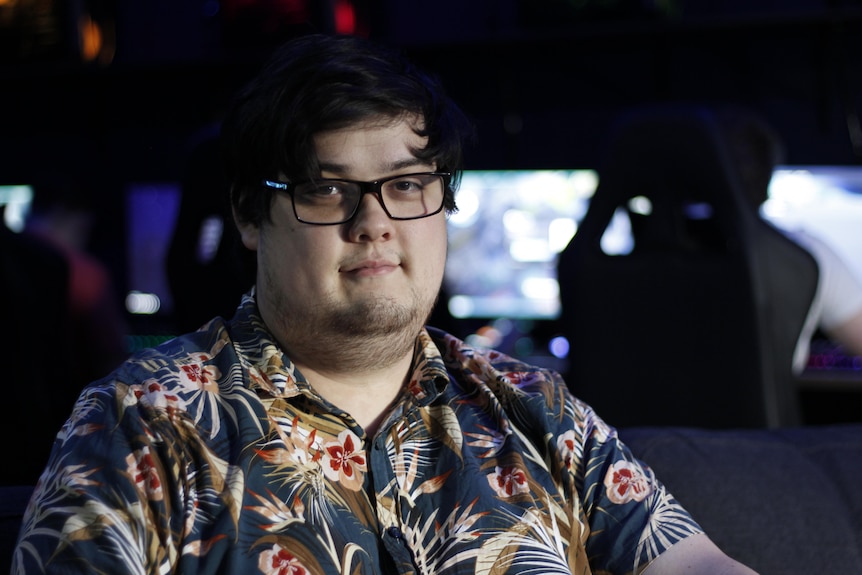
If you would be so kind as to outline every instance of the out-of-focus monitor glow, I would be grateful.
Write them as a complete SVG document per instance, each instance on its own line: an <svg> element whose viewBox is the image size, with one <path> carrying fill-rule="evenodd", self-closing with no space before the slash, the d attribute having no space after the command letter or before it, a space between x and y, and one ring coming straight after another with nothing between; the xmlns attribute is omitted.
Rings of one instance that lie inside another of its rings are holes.
<svg viewBox="0 0 862 575"><path fill-rule="evenodd" d="M461 318L555 319L560 314L559 290L556 278L557 256L575 233L597 184L597 172L587 169L566 170L505 170L464 172L456 198L458 211L449 218L449 256L446 269L445 287L449 297L448 309L452 316Z"/></svg>
<svg viewBox="0 0 862 575"><path fill-rule="evenodd" d="M0 185L0 206L3 206L3 225L15 232L19 232L23 230L27 214L33 199L33 190L31 185Z"/></svg>
<svg viewBox="0 0 862 575"><path fill-rule="evenodd" d="M862 166L780 166L774 173L770 184L769 197L762 209L763 216L781 229L801 229L819 238L834 249L862 281Z"/></svg>
<svg viewBox="0 0 862 575"><path fill-rule="evenodd" d="M126 308L133 315L169 314L174 308L166 272L166 258L178 214L181 195L180 184L173 182L134 182L126 186L126 211L127 281L129 292L126 298Z"/></svg>

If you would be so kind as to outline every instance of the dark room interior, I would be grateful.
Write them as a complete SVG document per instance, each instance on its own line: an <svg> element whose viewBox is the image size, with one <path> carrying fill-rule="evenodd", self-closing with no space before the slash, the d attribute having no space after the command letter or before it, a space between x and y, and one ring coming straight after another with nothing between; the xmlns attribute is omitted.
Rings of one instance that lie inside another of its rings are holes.
<svg viewBox="0 0 862 575"><path fill-rule="evenodd" d="M689 333L667 335L664 309L651 309L643 335L627 324L623 303L601 311L613 330L581 329L578 341L602 340L588 369L573 369L577 350L565 324L590 314L561 315L556 265L565 244L592 221L584 218L621 119L633 110L734 106L753 111L771 125L784 145L784 156L773 175L772 206L796 206L790 217L774 210L769 217L824 230L862 278L862 0L239 0L0 0L0 202L14 234L16 207L33 208L31 191L46 181L74 181L94 219L84 249L103 266L125 330L122 353L132 353L196 328L214 315L229 316L252 282L246 255L236 243L214 145L221 115L232 96L282 41L311 32L359 35L395 46L438 77L473 122L477 136L467 152L459 215L450 220L450 262L436 321L461 338L529 359L573 377L568 383L575 395L591 393L577 378L611 376L615 363L657 358L713 385L704 413L692 408L681 418L628 420L620 413L621 434L702 520L718 544L765 575L862 571L862 501L857 483L862 463L862 359L817 330L803 371L786 374L793 399L785 414L768 413L772 390L755 389L748 404L757 417L732 412L737 387L723 382L743 372L741 351L713 354L701 362L691 356L699 341L755 341L749 324L721 325L724 314L716 307L708 310L715 329L692 346ZM0 502L0 560L5 561L19 524L22 502L33 491L27 480L9 482L25 485L21 495ZM784 197L778 185L803 172L813 176L819 196ZM777 279L777 292L789 293L813 284L802 264ZM660 351L615 349L613 329L659 343ZM581 288L592 297L614 294L624 275L611 265L604 280ZM641 401L636 391L608 387L585 402ZM506 228L516 216L539 226L539 235L509 238ZM641 154L638 163L645 182L661 171L659 154ZM60 333L59 327L42 324L19 339ZM497 192L495 209L471 211L473 204ZM32 381L35 389L56 374L48 367ZM40 362L14 347L3 345L22 362ZM744 506L770 507L751 521ZM51 425L59 428L68 413L64 402ZM49 297L50 278L30 298ZM682 398L689 383L672 388ZM628 364L627 379L641 367ZM710 478L698 489L693 479Z"/></svg>

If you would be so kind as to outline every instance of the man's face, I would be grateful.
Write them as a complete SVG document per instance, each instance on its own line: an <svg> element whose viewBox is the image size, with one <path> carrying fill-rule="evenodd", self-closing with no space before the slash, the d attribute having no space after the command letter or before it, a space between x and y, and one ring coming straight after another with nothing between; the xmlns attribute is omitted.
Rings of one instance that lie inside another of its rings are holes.
<svg viewBox="0 0 862 575"><path fill-rule="evenodd" d="M443 212L423 219L396 221L386 215L376 196L366 193L354 218L345 224L323 226L300 223L293 213L290 198L285 194L276 194L272 210L272 222L260 225L241 224L242 239L245 246L258 252L257 300L264 320L289 353L308 354L301 348L316 339L315 345L345 343L357 335L408 338L410 345L432 309L444 272L447 245L446 220ZM395 175L435 170L435 166L420 162L410 151L425 147L426 139L416 135L409 119L365 123L316 135L314 143L321 170L321 177L371 181Z"/></svg>

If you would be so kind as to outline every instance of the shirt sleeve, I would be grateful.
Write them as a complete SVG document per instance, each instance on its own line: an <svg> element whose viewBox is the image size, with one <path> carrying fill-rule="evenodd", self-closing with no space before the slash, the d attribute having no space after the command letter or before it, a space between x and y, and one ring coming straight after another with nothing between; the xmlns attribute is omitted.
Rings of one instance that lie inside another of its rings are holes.
<svg viewBox="0 0 862 575"><path fill-rule="evenodd" d="M177 462L166 456L173 441L167 440L139 414L140 407L135 400L135 388L111 381L111 385L89 387L81 395L68 422L61 431L50 458L27 509L13 560L13 573L102 573L125 574L164 571L177 556L176 534L182 533L181 513L174 514L176 524L172 524L169 509L181 509L178 493L169 496L168 477L179 477L171 469Z"/></svg>
<svg viewBox="0 0 862 575"><path fill-rule="evenodd" d="M859 312L862 308L862 280L856 276L843 259L826 243L813 235L799 231L792 236L815 257L818 264L819 274L817 301L819 308L819 325L824 329L828 330L844 323Z"/></svg>
<svg viewBox="0 0 862 575"><path fill-rule="evenodd" d="M672 545L702 530L690 515L673 497L645 463L638 460L619 438L615 429L606 424L590 407L579 400L568 396L566 410L574 415L575 425L564 431L558 438L568 437L578 453L571 461L570 472L576 474L575 482L590 531L585 545L594 572L623 573L637 573ZM566 441L558 440L564 459L572 455L565 452Z"/></svg>

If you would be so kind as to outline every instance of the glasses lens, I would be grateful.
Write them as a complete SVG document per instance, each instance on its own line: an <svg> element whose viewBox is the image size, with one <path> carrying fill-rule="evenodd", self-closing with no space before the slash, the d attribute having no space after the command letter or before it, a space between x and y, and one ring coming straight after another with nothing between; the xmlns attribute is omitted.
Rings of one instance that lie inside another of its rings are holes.
<svg viewBox="0 0 862 575"><path fill-rule="evenodd" d="M411 174L390 179L383 181L381 185L381 194L383 202L391 217L407 219L418 218L435 214L442 208L445 187L443 176L431 174Z"/></svg>
<svg viewBox="0 0 862 575"><path fill-rule="evenodd" d="M295 212L298 219L310 223L338 223L349 219L356 207L361 196L361 189L356 183L336 180L318 180L303 183L296 186L292 194Z"/></svg>

